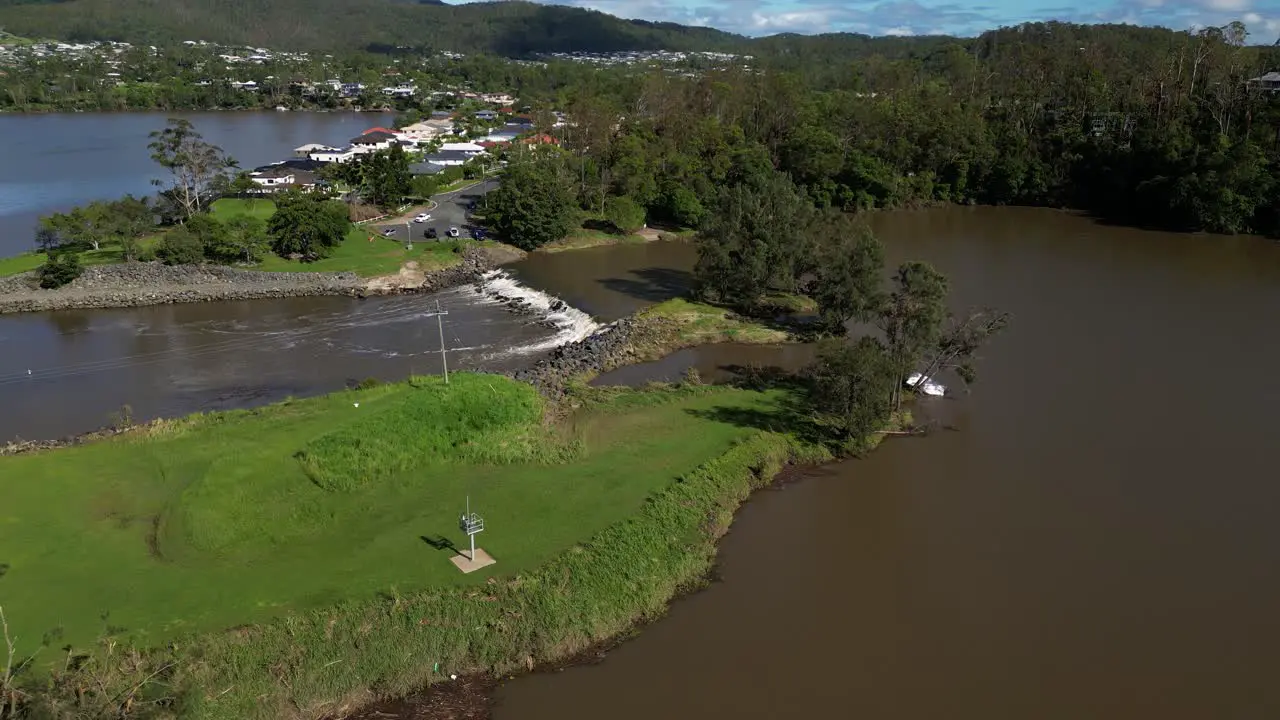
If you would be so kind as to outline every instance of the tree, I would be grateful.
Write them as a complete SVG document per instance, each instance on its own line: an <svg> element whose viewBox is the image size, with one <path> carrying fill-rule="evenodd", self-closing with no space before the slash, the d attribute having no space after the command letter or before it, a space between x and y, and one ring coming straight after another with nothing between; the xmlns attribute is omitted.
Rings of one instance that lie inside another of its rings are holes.
<svg viewBox="0 0 1280 720"><path fill-rule="evenodd" d="M200 214L190 218L183 226L199 241L202 257L215 258L226 243L227 227L221 222L208 214Z"/></svg>
<svg viewBox="0 0 1280 720"><path fill-rule="evenodd" d="M155 209L146 198L138 198L128 194L124 198L111 204L114 218L113 231L120 245L124 260L131 261L138 259L141 251L139 240L146 234L153 231L155 227Z"/></svg>
<svg viewBox="0 0 1280 720"><path fill-rule="evenodd" d="M156 255L167 265L181 265L201 263L204 259L204 243L198 235L184 226L173 228L163 236L156 250Z"/></svg>
<svg viewBox="0 0 1280 720"><path fill-rule="evenodd" d="M382 150L366 156L358 161L359 165L362 195L378 207L389 208L399 205L412 191L412 176L409 169L409 160L401 147L397 144L386 150Z"/></svg>
<svg viewBox="0 0 1280 720"><path fill-rule="evenodd" d="M37 269L37 275L40 287L50 289L61 287L77 279L82 274L83 269L78 256L75 252L63 250L48 253L46 262Z"/></svg>
<svg viewBox="0 0 1280 720"><path fill-rule="evenodd" d="M424 200L429 198L437 192L439 186L439 182L436 176L423 174L414 176L411 182L411 195Z"/></svg>
<svg viewBox="0 0 1280 720"><path fill-rule="evenodd" d="M182 219L188 219L201 211L212 190L220 181L225 183L228 170L236 167L236 162L228 157L220 148L205 141L188 120L172 117L165 128L151 133L152 142L147 146L151 151L151 158L169 172L170 178L166 195L177 207ZM162 188L165 184L163 180L154 180L154 184Z"/></svg>
<svg viewBox="0 0 1280 720"><path fill-rule="evenodd" d="M610 197L605 202L605 217L620 233L630 234L639 230L645 225L646 213L644 207L627 197Z"/></svg>
<svg viewBox="0 0 1280 720"><path fill-rule="evenodd" d="M816 361L807 369L809 404L826 424L836 430L840 438L856 452L864 448L871 435L882 428L890 417L893 408L896 372L889 351L878 339L863 336L851 346L842 338L825 340L819 343Z"/></svg>
<svg viewBox="0 0 1280 720"><path fill-rule="evenodd" d="M828 332L844 335L844 324L853 319L868 321L882 303L883 246L865 224L852 220L846 214L829 210L812 227L811 232L819 249L814 269L815 279L810 293L817 304L823 328Z"/></svg>
<svg viewBox="0 0 1280 720"><path fill-rule="evenodd" d="M964 317L949 316L942 327L936 345L925 357L921 374L925 377L932 377L941 371L953 370L967 386L977 379L974 364L977 351L990 339L1007 328L1010 321L1010 313L989 308L978 308L969 311Z"/></svg>
<svg viewBox="0 0 1280 720"><path fill-rule="evenodd" d="M796 289L799 273L811 250L812 240L808 235L812 206L798 194L795 187L785 175L772 173L755 182L741 182L721 192L717 210L709 215L698 235L698 259L695 269L699 295L746 310L752 310L769 290L791 292Z"/></svg>
<svg viewBox="0 0 1280 720"><path fill-rule="evenodd" d="M488 196L488 219L494 231L507 242L527 251L566 237L578 222L578 214L572 188L565 175L563 165L557 156L532 153L529 159L511 164L504 172L500 186Z"/></svg>
<svg viewBox="0 0 1280 720"><path fill-rule="evenodd" d="M894 373L893 406L896 410L901 404L901 390L908 376L927 351L934 347L940 335L946 312L945 303L948 287L947 278L927 263L912 261L900 265L894 277L894 288L881 307L876 321L884 334Z"/></svg>
<svg viewBox="0 0 1280 720"><path fill-rule="evenodd" d="M237 173L231 178L227 188L228 192L246 197L251 208L256 201L261 187L247 172L242 171Z"/></svg>
<svg viewBox="0 0 1280 720"><path fill-rule="evenodd" d="M282 257L298 256L305 259L316 259L326 257L330 251L344 240L350 227L348 211L344 203L327 199L321 196L299 193L285 193L277 198L277 209L266 224L272 250Z"/></svg>
<svg viewBox="0 0 1280 720"><path fill-rule="evenodd" d="M246 263L258 262L270 247L266 220L248 215L240 215L230 218L225 224L225 230L220 237L220 243L212 248L211 256L224 261L242 260Z"/></svg>
<svg viewBox="0 0 1280 720"><path fill-rule="evenodd" d="M60 232L53 226L42 221L35 231L35 243L40 252L47 253L55 250L63 244L64 239Z"/></svg>

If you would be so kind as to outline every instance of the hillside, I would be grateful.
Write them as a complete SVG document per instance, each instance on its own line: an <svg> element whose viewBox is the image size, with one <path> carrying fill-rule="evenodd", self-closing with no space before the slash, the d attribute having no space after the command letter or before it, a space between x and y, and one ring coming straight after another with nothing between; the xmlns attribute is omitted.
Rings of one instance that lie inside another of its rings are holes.
<svg viewBox="0 0 1280 720"><path fill-rule="evenodd" d="M374 46L399 45L462 52L488 52L515 57L541 52L640 50L707 50L732 49L741 46L746 39L714 29L625 20L595 11L525 2L494 2L452 6L425 0L0 0L0 28L18 35L74 40L122 40L137 43L163 44L192 39L297 50L359 49Z"/></svg>

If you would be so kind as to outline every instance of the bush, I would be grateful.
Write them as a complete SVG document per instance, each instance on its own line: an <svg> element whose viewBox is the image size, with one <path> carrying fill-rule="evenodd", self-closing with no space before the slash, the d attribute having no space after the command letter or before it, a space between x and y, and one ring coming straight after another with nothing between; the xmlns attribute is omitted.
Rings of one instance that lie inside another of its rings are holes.
<svg viewBox="0 0 1280 720"><path fill-rule="evenodd" d="M177 227L168 232L161 240L156 250L156 256L168 265L196 264L204 261L204 244L201 238L184 227Z"/></svg>
<svg viewBox="0 0 1280 720"><path fill-rule="evenodd" d="M45 263L37 269L40 287L50 289L61 287L73 281L84 272L78 256L75 252L50 252Z"/></svg>
<svg viewBox="0 0 1280 720"><path fill-rule="evenodd" d="M634 233L645 225L646 215L645 208L628 197L609 197L605 203L605 218L620 232L626 234Z"/></svg>

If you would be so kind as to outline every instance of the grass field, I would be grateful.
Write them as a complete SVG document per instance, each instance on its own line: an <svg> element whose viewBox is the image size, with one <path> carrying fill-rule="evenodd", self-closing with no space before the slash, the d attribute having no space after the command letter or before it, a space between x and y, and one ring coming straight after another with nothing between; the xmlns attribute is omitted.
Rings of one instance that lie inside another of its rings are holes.
<svg viewBox="0 0 1280 720"><path fill-rule="evenodd" d="M0 459L0 541L5 610L27 653L44 633L57 630L65 642L84 647L109 625L146 646L193 632L212 631L382 593L479 582L491 574L510 575L533 568L638 510L646 497L756 431L712 416L715 409L760 410L771 402L767 395L724 389L707 390L659 403L609 400L553 428L541 423L542 401L530 387L495 376L459 374L448 387L433 378L281 404L255 410L195 416L96 444ZM428 540L440 537L464 544L455 522L467 495L489 525L480 542L499 562L494 568L464 578Z"/></svg>
<svg viewBox="0 0 1280 720"><path fill-rule="evenodd" d="M407 251L403 243L381 237L374 228L353 226L342 244L335 248L329 257L309 264L269 255L251 269L280 272L354 272L363 277L395 274L407 261L416 261L422 269L427 271L444 268L461 261L460 250L465 243L449 241L430 243L416 243ZM270 200L251 200L224 198L213 203L210 214L222 221L245 214L267 219L273 214L276 205ZM44 254L28 253L22 255L0 259L0 277L34 270L46 261ZM83 265L102 265L124 262L120 247L108 245L101 250L82 253L80 258ZM154 246L158 237L143 240L143 247Z"/></svg>

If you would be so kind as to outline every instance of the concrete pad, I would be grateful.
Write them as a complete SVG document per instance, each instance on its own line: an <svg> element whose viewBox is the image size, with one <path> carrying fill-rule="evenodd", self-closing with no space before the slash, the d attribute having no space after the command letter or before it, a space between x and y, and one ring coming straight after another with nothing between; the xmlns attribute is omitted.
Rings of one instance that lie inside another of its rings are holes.
<svg viewBox="0 0 1280 720"><path fill-rule="evenodd" d="M481 548L476 548L474 561L469 556L469 549L460 551L460 554L455 554L450 560L465 574L495 564L497 561Z"/></svg>

